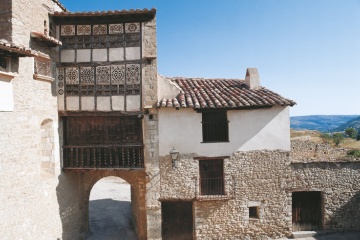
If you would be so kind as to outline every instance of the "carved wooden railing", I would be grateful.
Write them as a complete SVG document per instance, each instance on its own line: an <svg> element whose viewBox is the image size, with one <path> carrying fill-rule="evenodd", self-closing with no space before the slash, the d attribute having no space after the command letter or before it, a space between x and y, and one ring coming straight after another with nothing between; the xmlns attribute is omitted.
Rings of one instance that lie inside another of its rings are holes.
<svg viewBox="0 0 360 240"><path fill-rule="evenodd" d="M143 147L142 145L121 146L115 145L110 146L63 146L63 169L100 169L104 168L108 169L121 168L144 168Z"/></svg>

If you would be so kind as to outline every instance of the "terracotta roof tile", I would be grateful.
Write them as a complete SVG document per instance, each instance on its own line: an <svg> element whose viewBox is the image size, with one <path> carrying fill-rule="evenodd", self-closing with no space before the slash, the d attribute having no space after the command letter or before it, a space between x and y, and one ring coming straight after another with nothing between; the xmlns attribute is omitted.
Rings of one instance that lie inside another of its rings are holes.
<svg viewBox="0 0 360 240"><path fill-rule="evenodd" d="M49 43L53 46L61 46L62 44L62 42L53 37L49 36L46 35L40 32L35 31L31 31L31 37L34 38L44 41L50 42Z"/></svg>
<svg viewBox="0 0 360 240"><path fill-rule="evenodd" d="M261 87L258 89L249 89L244 80L234 79L210 79L188 78L166 78L171 82L179 86L181 92L172 99L163 99L158 102L157 106L160 107L193 108L197 109L206 108L235 108L258 107L281 106L292 106L296 104L295 102L265 88Z"/></svg>
<svg viewBox="0 0 360 240"><path fill-rule="evenodd" d="M33 55L33 51L31 48L14 44L3 39L0 39L0 49L1 49L5 50L9 52L14 52L23 55L27 56L31 56Z"/></svg>
<svg viewBox="0 0 360 240"><path fill-rule="evenodd" d="M21 56L26 56L33 57L31 56L41 57L45 58L50 59L49 55L43 53L39 51L32 50L31 48L25 46L14 44L3 39L0 39L0 49L7 52L14 53L15 53Z"/></svg>
<svg viewBox="0 0 360 240"><path fill-rule="evenodd" d="M132 14L136 14L149 13L154 14L156 13L156 9L154 8L149 9L145 8L143 9L139 9L119 10L115 10L101 11L75 12L67 12L69 11L63 12L55 12L49 15L54 16L104 16L117 15Z"/></svg>

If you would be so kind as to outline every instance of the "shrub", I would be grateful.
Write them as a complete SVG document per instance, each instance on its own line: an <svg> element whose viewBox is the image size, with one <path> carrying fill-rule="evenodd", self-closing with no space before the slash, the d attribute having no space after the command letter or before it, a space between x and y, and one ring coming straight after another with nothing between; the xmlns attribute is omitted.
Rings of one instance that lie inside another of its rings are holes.
<svg viewBox="0 0 360 240"><path fill-rule="evenodd" d="M332 138L332 139L336 146L337 146L344 140L344 136L340 133L334 133L331 138Z"/></svg>
<svg viewBox="0 0 360 240"><path fill-rule="evenodd" d="M357 130L353 128L349 128L345 129L345 134L349 137L355 139L357 136Z"/></svg>
<svg viewBox="0 0 360 240"><path fill-rule="evenodd" d="M360 157L360 150L349 150L347 153L348 156L359 157Z"/></svg>

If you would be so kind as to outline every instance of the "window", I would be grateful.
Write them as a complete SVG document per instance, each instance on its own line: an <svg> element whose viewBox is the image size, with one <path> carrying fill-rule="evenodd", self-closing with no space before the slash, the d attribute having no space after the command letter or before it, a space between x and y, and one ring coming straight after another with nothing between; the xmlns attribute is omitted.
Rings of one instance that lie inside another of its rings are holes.
<svg viewBox="0 0 360 240"><path fill-rule="evenodd" d="M252 206L254 207L249 207L249 218L258 219L259 219L259 207L257 206Z"/></svg>
<svg viewBox="0 0 360 240"><path fill-rule="evenodd" d="M200 176L200 191L201 195L224 195L224 186L223 165L223 160L200 160L199 162Z"/></svg>
<svg viewBox="0 0 360 240"><path fill-rule="evenodd" d="M228 141L228 128L227 113L226 111L222 111L220 112L206 112L202 113L202 122L203 138L203 142L224 142Z"/></svg>

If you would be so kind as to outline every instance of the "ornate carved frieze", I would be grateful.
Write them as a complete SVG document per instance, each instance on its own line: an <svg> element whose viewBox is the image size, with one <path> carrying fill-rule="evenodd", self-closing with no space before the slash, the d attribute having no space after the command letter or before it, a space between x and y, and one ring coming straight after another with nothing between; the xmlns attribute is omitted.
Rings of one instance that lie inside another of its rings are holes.
<svg viewBox="0 0 360 240"><path fill-rule="evenodd" d="M64 36L70 36L75 35L75 25L64 25L62 26L61 27L61 35Z"/></svg>
<svg viewBox="0 0 360 240"><path fill-rule="evenodd" d="M125 23L125 32L127 33L131 33L140 32L140 23Z"/></svg>
<svg viewBox="0 0 360 240"><path fill-rule="evenodd" d="M117 34L122 33L124 32L123 25L124 24L109 24L109 34Z"/></svg>
<svg viewBox="0 0 360 240"><path fill-rule="evenodd" d="M64 93L64 78L65 80L64 68L58 68L57 71L57 76L58 84L57 82L58 88L58 93L59 95L63 95Z"/></svg>
<svg viewBox="0 0 360 240"><path fill-rule="evenodd" d="M117 65L99 66L95 67L91 66L58 68L58 73L59 95L63 94L65 88L66 95L76 96L74 95L93 96L97 96L136 95L140 95L141 85L141 64L115 64Z"/></svg>
<svg viewBox="0 0 360 240"><path fill-rule="evenodd" d="M77 25L77 35L91 35L91 25Z"/></svg>
<svg viewBox="0 0 360 240"><path fill-rule="evenodd" d="M105 24L103 25L93 25L93 35L106 35L107 33L107 25Z"/></svg>
<svg viewBox="0 0 360 240"><path fill-rule="evenodd" d="M111 65L111 83L114 84L125 84L125 65Z"/></svg>
<svg viewBox="0 0 360 240"><path fill-rule="evenodd" d="M139 47L141 44L141 27L140 23L121 23L117 24L79 25L65 25L61 26L61 35L60 39L63 44L61 49L73 49L96 48L107 48L130 47Z"/></svg>

